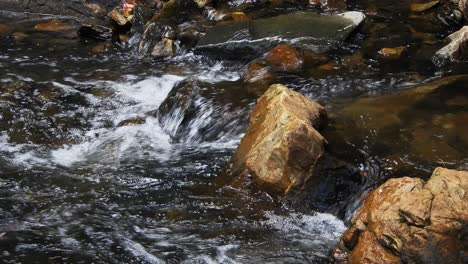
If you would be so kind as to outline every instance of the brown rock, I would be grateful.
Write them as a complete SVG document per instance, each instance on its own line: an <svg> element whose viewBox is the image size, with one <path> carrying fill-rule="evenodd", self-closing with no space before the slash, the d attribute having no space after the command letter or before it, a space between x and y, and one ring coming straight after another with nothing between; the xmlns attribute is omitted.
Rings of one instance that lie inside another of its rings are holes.
<svg viewBox="0 0 468 264"><path fill-rule="evenodd" d="M406 51L406 47L402 46L398 47L390 48L383 48L378 52L382 57L390 59L399 59L403 53L404 52Z"/></svg>
<svg viewBox="0 0 468 264"><path fill-rule="evenodd" d="M166 38L164 38L154 46L153 50L151 53L151 55L155 58L159 58L173 56L175 52L173 41L173 40Z"/></svg>
<svg viewBox="0 0 468 264"><path fill-rule="evenodd" d="M90 11L92 16L98 17L102 17L105 16L106 12L106 10L100 5L96 3L90 3L86 4L86 6Z"/></svg>
<svg viewBox="0 0 468 264"><path fill-rule="evenodd" d="M463 263L463 244L468 242L460 232L466 232L468 220L468 172L437 168L431 177L426 183L420 179L407 177L389 180L369 194L365 199L362 206L352 221L351 227L346 231L333 254L334 258L341 263Z"/></svg>
<svg viewBox="0 0 468 264"><path fill-rule="evenodd" d="M146 118L144 117L135 117L133 118L127 119L120 122L119 123L117 126L120 127L124 126L139 125L146 123Z"/></svg>
<svg viewBox="0 0 468 264"><path fill-rule="evenodd" d="M326 112L322 106L306 97L279 84L274 84L260 98L251 115L249 127L237 150L230 160L228 174L234 177L234 185L244 184L250 176L255 186L271 193L287 193L293 189L303 187L316 172L317 165L324 152L326 141L317 130L324 123Z"/></svg>
<svg viewBox="0 0 468 264"><path fill-rule="evenodd" d="M108 17L110 18L120 26L123 26L127 24L128 22L128 21L125 17L125 16L120 13L117 9L115 9L108 13Z"/></svg>
<svg viewBox="0 0 468 264"><path fill-rule="evenodd" d="M247 21L251 19L243 12L233 12L231 15L231 16L234 21Z"/></svg>
<svg viewBox="0 0 468 264"><path fill-rule="evenodd" d="M40 31L62 31L69 30L75 28L73 25L63 22L59 20L51 20L53 21L43 23L39 23L34 26L34 29Z"/></svg>
<svg viewBox="0 0 468 264"><path fill-rule="evenodd" d="M297 71L302 69L303 64L303 60L302 56L299 51L292 47L287 45L282 44L277 46L270 51L267 57L267 62L269 63L276 69L284 71Z"/></svg>
<svg viewBox="0 0 468 264"><path fill-rule="evenodd" d="M413 12L423 12L428 10L435 6L439 3L439 0L435 0L437 1L432 1L425 3L412 3L410 6L410 10Z"/></svg>

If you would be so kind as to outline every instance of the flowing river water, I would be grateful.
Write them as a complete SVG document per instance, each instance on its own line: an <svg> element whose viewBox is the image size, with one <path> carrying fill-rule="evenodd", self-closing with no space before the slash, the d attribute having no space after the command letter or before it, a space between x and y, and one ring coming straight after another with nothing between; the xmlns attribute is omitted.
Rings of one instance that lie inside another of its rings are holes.
<svg viewBox="0 0 468 264"><path fill-rule="evenodd" d="M243 92L247 87L239 78L247 62L218 60L199 55L183 49L174 57L163 60L152 60L115 48L97 55L92 49L98 43L33 32L27 41L19 43L10 38L1 39L0 46L0 262L5 263L329 263L329 252L337 242L356 206L348 205L344 216L317 205L318 210L296 210L264 193L251 193L221 184L217 179L226 161L235 150L248 124L248 116L259 94ZM409 14L402 14L396 7L370 17L363 28L349 41L328 54L336 63L336 69L328 70L314 68L297 74L278 74L277 81L325 105L329 111L332 121L324 133L330 144L330 152L367 175L371 183L359 190L359 195L387 178L407 175L427 177L435 166L467 167L465 141L450 133L435 131L440 138L450 143L448 147L420 151L426 144L411 144L415 139L413 120L407 119L398 129L404 135L396 138L393 130L378 134L361 119L364 129L355 129L356 124L339 118L340 111L359 97L376 96L422 84L442 76L466 73L467 64L462 62L446 66L435 64L430 57L443 43L443 37L450 29L429 27ZM197 114L188 117L174 109L162 123L155 113L174 87L186 79L202 81L207 95L196 98ZM398 62L381 60L375 55L378 49L386 46L409 45L408 54ZM427 116L441 110L425 105ZM355 9L365 9L357 3ZM402 17L411 23L402 23ZM466 113L466 106L459 112Z"/></svg>

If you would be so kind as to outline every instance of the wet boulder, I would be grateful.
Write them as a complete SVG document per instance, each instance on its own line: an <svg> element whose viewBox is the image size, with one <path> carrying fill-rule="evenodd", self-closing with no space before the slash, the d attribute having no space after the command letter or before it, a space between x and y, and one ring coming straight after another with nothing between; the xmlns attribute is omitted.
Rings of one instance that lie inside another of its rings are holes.
<svg viewBox="0 0 468 264"><path fill-rule="evenodd" d="M81 25L78 31L78 32L81 36L98 40L112 40L114 31L112 27L105 23L99 20L94 19L90 19L85 21L81 24Z"/></svg>
<svg viewBox="0 0 468 264"><path fill-rule="evenodd" d="M156 58L171 56L175 53L174 49L173 40L175 37L175 31L171 27L162 25L158 23L154 22L146 26L146 27L140 40L138 48L139 55L147 55L149 54Z"/></svg>
<svg viewBox="0 0 468 264"><path fill-rule="evenodd" d="M215 141L225 137L233 137L238 135L244 131L247 125L247 118L251 108L250 104L254 101L257 95L246 91L241 82L224 81L212 83L192 78L181 81L175 86L160 106L156 114L163 130L170 135L173 141L178 142L206 142Z"/></svg>
<svg viewBox="0 0 468 264"><path fill-rule="evenodd" d="M298 71L302 69L304 61L302 55L300 51L288 45L281 44L275 47L268 53L267 57L267 61L276 70L289 72Z"/></svg>
<svg viewBox="0 0 468 264"><path fill-rule="evenodd" d="M435 57L441 59L446 59L453 60L462 58L466 58L468 56L468 52L467 48L468 44L468 26L464 26L459 30L452 34L447 37L449 44L445 46L435 53Z"/></svg>
<svg viewBox="0 0 468 264"><path fill-rule="evenodd" d="M221 23L210 29L199 41L194 51L201 53L205 52L229 58L239 58L239 56L244 56L255 55L267 51L280 43L294 44L294 46L309 49L318 52L324 52L330 49L333 43L346 40L355 29L364 21L365 17L364 13L352 11L336 15L321 15L310 12L298 12L276 16L276 17L246 21L236 21Z"/></svg>
<svg viewBox="0 0 468 264"><path fill-rule="evenodd" d="M315 175L319 160L323 157L326 141L318 131L326 123L326 111L322 106L306 97L280 84L274 84L259 99L251 115L248 129L237 150L230 160L227 167L227 174L233 177L233 186L248 184L274 194L284 194L294 189L300 189Z"/></svg>
<svg viewBox="0 0 468 264"><path fill-rule="evenodd" d="M468 205L467 201L468 185L468 172L437 168L427 182L420 179L407 177L391 179L367 195L362 206L352 221L350 228L345 232L333 253L333 257L339 263L464 263L464 246L467 242L466 233L468 221Z"/></svg>

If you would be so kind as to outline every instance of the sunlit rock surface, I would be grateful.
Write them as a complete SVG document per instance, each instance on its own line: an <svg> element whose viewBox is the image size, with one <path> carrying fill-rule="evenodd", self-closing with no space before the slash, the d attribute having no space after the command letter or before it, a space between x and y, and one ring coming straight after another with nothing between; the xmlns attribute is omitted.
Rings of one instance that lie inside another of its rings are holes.
<svg viewBox="0 0 468 264"><path fill-rule="evenodd" d="M325 123L326 113L323 107L317 103L298 93L293 91L282 85L277 84L271 86L258 101L251 115L249 127L236 152L232 157L229 164L229 173L234 177L234 181L243 184L251 177L254 185L267 191L281 193L286 193L295 188L300 188L315 174L317 165L323 154L326 141L317 130Z"/></svg>
<svg viewBox="0 0 468 264"><path fill-rule="evenodd" d="M436 168L427 183L420 179L407 177L391 179L370 193L366 198L362 207L354 218L350 228L346 231L334 253L334 258L340 263L464 263L464 245L468 242L463 234L467 231L468 219L468 205L467 201L468 183L468 172Z"/></svg>

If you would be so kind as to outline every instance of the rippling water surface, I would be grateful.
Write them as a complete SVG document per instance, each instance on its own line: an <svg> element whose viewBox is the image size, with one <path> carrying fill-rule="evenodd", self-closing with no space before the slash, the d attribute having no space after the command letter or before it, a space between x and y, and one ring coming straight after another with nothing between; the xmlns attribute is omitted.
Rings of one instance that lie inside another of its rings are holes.
<svg viewBox="0 0 468 264"><path fill-rule="evenodd" d="M297 211L263 193L253 193L224 186L217 179L226 161L236 148L246 128L248 115L259 94L241 93L245 86L239 79L245 62L219 61L185 52L167 60L149 61L116 49L104 54L94 54L91 49L95 43L72 39L59 40L38 34L21 44L2 39L0 46L0 259L5 263L311 263L327 263L329 252L346 228L342 220L327 211ZM326 73L315 70L294 75L281 73L277 80L326 105L332 114L339 113L344 103L335 101L405 89L449 73L463 73L464 64L448 70L434 66L430 59L414 64L391 65L363 56L368 62L364 67L346 66L354 52L370 54L374 47L366 47L369 29L365 28L351 42L333 54L342 69ZM331 152L375 179L374 184L396 173L428 173L434 166L445 165L455 167L466 166L466 160L452 157L449 149L436 152L434 160L421 160L411 151L400 156L399 150L379 144L372 129L343 131L342 121L336 119L325 133L329 138ZM161 122L156 111L175 86L188 79L199 81L209 87L194 101L199 112L189 118L174 109L169 118ZM460 157L466 157L466 150L458 139L451 144ZM396 22L399 17L372 18L370 26L379 24L384 18ZM412 139L400 138L400 145ZM232 103L223 103L228 95ZM351 208L345 218L352 216Z"/></svg>

